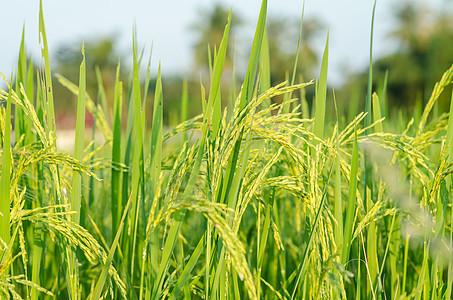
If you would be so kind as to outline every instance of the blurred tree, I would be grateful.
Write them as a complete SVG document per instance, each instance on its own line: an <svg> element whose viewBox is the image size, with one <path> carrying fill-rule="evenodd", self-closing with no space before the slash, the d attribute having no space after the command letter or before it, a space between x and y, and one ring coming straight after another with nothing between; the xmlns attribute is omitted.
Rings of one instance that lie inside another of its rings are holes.
<svg viewBox="0 0 453 300"><path fill-rule="evenodd" d="M85 42L86 61L87 69L87 93L96 101L98 90L98 84L95 69L99 67L107 98L110 102L113 96L115 80L116 68L120 56L115 49L116 37L114 35L92 40ZM79 68L82 57L81 53L82 41L73 43L61 45L57 50L55 54L56 62L54 70L54 74L59 73L73 82L77 84L79 79ZM54 88L56 110L61 111L66 111L76 109L76 97L64 87L57 83ZM121 67L124 74L125 69L124 63Z"/></svg>
<svg viewBox="0 0 453 300"><path fill-rule="evenodd" d="M272 85L278 84L286 79L286 75L287 71L291 77L292 73L296 54L300 23L299 20L273 16L268 19L267 27L269 46L269 51L271 67L271 77ZM302 37L299 53L299 57L297 69L297 73L302 75L305 80L314 78L317 69L319 68L318 63L318 56L310 46L313 39L322 27L321 22L317 19L305 19L303 24ZM298 81L298 76L295 77Z"/></svg>
<svg viewBox="0 0 453 300"><path fill-rule="evenodd" d="M290 76L293 69L299 34L300 22L297 18L289 18L286 16L272 16L268 18L267 27L269 46L271 69L271 80L273 85L277 84L285 80L287 71ZM214 47L218 48L222 37L227 20L229 11L218 3L208 10L201 10L198 18L191 28L197 35L197 40L194 46L194 63L197 71L201 71L205 79L209 71L208 58L208 50L207 46L209 44L212 56ZM308 79L313 78L318 67L318 57L311 47L309 46L318 31L322 27L318 19L305 19L304 23L298 63L296 80L299 80L299 75L303 75L303 78ZM234 47L232 47L235 36L235 32L243 23L242 19L233 13L230 32L229 45L227 52L224 70L229 71L232 65ZM242 49L237 49L239 54L244 53L244 57L236 57L236 62L244 62L245 67L250 51L241 51ZM237 64L238 74L246 70ZM251 44L247 40L247 43L237 43L241 45L245 44L251 47Z"/></svg>
<svg viewBox="0 0 453 300"><path fill-rule="evenodd" d="M218 2L210 9L200 9L198 15L197 21L192 24L191 29L197 36L194 46L194 62L196 69L206 73L209 71L208 58L208 45L210 46L212 56L214 52L214 48L218 49L228 20L229 11ZM227 47L227 51L224 66L225 64L225 69L231 68L233 57L233 50L231 42L235 35L235 32L242 23L242 19L235 12L232 16L230 28L229 41L229 47Z"/></svg>
<svg viewBox="0 0 453 300"><path fill-rule="evenodd" d="M386 72L389 71L388 92L388 103L390 107L414 106L418 97L422 97L426 103L435 84L446 70L450 67L453 61L453 17L446 11L436 12L423 5L407 1L399 4L395 9L396 29L389 36L399 43L399 47L394 53L373 61L373 79L378 86L383 80ZM448 92L442 95L439 101L439 109L444 112L450 105ZM367 70L359 76L351 77L349 81L358 82L362 87L366 86ZM344 88L358 85L349 83ZM345 96L351 92L345 92Z"/></svg>

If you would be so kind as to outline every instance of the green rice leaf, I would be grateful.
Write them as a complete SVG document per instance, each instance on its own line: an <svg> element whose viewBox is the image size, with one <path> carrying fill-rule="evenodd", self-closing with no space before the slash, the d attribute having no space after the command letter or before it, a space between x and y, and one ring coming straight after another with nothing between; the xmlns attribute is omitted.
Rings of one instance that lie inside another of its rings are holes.
<svg viewBox="0 0 453 300"><path fill-rule="evenodd" d="M85 55L84 46L82 46L82 62L80 66L79 89L79 94L77 108L77 113L76 128L75 137L74 154L74 158L80 161L84 160L83 159L84 144L85 132L85 105L86 99L85 95L86 91L86 72ZM80 213L82 192L82 188L81 175L78 171L74 171L73 174L72 186L71 209L77 213L72 215L72 219L77 225L80 221Z"/></svg>
<svg viewBox="0 0 453 300"><path fill-rule="evenodd" d="M355 129L354 136L350 176L349 183L349 189L347 210L345 222L344 235L344 243L341 262L344 266L348 262L351 248L352 244L352 236L354 229L354 223L356 208L356 204L357 186L358 182L357 178L358 174L358 151L357 132Z"/></svg>
<svg viewBox="0 0 453 300"><path fill-rule="evenodd" d="M5 130L2 143L3 143L2 150L3 150L2 157L2 171L0 179L0 197L3 201L0 201L0 238L4 243L8 244L10 240L10 207L11 203L10 184L12 162L11 147L11 104L12 84L11 85L9 91L7 100L6 117L4 126ZM12 83L12 77L10 82Z"/></svg>
<svg viewBox="0 0 453 300"><path fill-rule="evenodd" d="M111 180L112 188L111 202L112 218L112 228L113 232L116 232L119 225L119 216L121 215L122 207L121 182L121 171L114 167L121 163L121 156L122 146L121 142L122 130L122 83L119 79L120 64L118 63L116 75L114 102L113 136L112 147L112 176Z"/></svg>
<svg viewBox="0 0 453 300"><path fill-rule="evenodd" d="M329 32L327 35L327 39L322 61L321 71L320 76L319 84L317 89L316 104L315 120L314 127L314 134L318 137L322 139L324 134L325 120L326 92L327 94L327 82L328 60L328 54L329 36Z"/></svg>

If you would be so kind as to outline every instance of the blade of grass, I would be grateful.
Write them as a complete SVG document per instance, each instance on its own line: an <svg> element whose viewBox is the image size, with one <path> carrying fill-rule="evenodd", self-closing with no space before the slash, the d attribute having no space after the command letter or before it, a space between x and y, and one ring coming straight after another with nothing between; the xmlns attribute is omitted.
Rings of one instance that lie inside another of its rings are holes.
<svg viewBox="0 0 453 300"><path fill-rule="evenodd" d="M371 26L370 43L370 58L368 80L367 87L366 110L367 114L365 118L365 125L366 129L371 123L372 103L372 92L373 74L372 70L373 64L373 42L374 24L375 12L377 0L375 0L373 6ZM368 155L365 150L364 157L364 166L365 170L364 179L364 194L363 203L365 212L368 212L368 207L371 207L372 203L373 186L372 175L372 166L368 161ZM374 296L373 283L374 285L375 273L375 241L367 240L367 244L366 248L369 253L364 253L365 262L368 255L370 264L369 271L370 282L367 279L367 297ZM372 223L369 228L368 238L375 238L375 227ZM369 129L365 130L365 134L367 137ZM365 244L363 247L365 252Z"/></svg>
<svg viewBox="0 0 453 300"><path fill-rule="evenodd" d="M56 129L54 108L53 91L51 77L51 73L48 47L43 13L42 4L42 0L40 0L39 25L40 39L42 54L42 58L44 59L45 69L44 73L45 77L44 84L45 82L45 89L44 93L46 97L46 108L47 118L47 127L54 135Z"/></svg>
<svg viewBox="0 0 453 300"><path fill-rule="evenodd" d="M303 119L309 119L310 117L310 112L308 104L306 97L306 90L304 86L303 88L299 89L300 93L301 109L301 115ZM299 82L305 82L303 81L303 77L301 74L299 77Z"/></svg>
<svg viewBox="0 0 453 300"><path fill-rule="evenodd" d="M215 140L219 131L220 127L221 117L222 119L221 112L221 94L220 90L221 89L217 90L217 94L215 95L214 106L212 121L211 130L212 136L212 140ZM216 59L216 52L214 52L214 62Z"/></svg>
<svg viewBox="0 0 453 300"><path fill-rule="evenodd" d="M340 153L340 149L339 145L338 132L337 135L336 149L335 168L335 186L334 203L335 203L334 210L334 214L336 222L335 227L335 242L337 249L344 247L344 242L343 233L344 229L343 224L343 209L342 205L341 184L341 176ZM337 122L337 128L338 126L338 120Z"/></svg>
<svg viewBox="0 0 453 300"><path fill-rule="evenodd" d="M80 66L79 88L79 92L77 108L77 115L75 135L74 156L78 161L83 161L84 142L85 132L85 104L86 82L86 71L85 54L84 45L82 45L82 62ZM81 187L82 189L81 174L75 170L73 171L72 186L71 209L77 213L72 215L72 221L78 224L80 223L80 213L82 192Z"/></svg>
<svg viewBox="0 0 453 300"><path fill-rule="evenodd" d="M271 88L271 77L270 62L269 47L269 43L266 28L264 31L262 44L260 54L260 94L262 94L266 91ZM270 107L271 103L271 99L266 100L262 102L263 109Z"/></svg>
<svg viewBox="0 0 453 300"><path fill-rule="evenodd" d="M304 274L307 261L309 257L309 253L311 252L312 244L314 237L314 235L317 229L319 220L320 220L321 214L324 208L324 204L327 194L327 189L325 189L321 201L317 210L316 216L314 221L311 227L309 238L303 253L301 261L297 269L297 276L291 296L291 300L294 299L299 288L299 284L303 274Z"/></svg>
<svg viewBox="0 0 453 300"><path fill-rule="evenodd" d="M325 48L322 60L320 79L319 84L317 89L316 104L316 108L314 124L314 134L318 137L322 139L324 134L325 118L326 95L327 89L327 82L328 60L329 33L328 31L327 38ZM316 145L317 143L315 140L314 144Z"/></svg>
<svg viewBox="0 0 453 300"><path fill-rule="evenodd" d="M74 158L79 161L83 160L85 129L85 104L86 82L86 70L84 45L82 45L82 62L80 66L79 83L79 92L77 108L77 115L75 135ZM78 264L75 251L66 248L66 257L68 265L68 269L66 275L69 295L71 299L79 299L79 289ZM71 210L75 212L71 217L72 222L79 224L80 220L82 189L82 178L80 172L74 169L72 179Z"/></svg>
<svg viewBox="0 0 453 300"><path fill-rule="evenodd" d="M453 92L451 97L449 117L448 119L446 139L447 150L448 158L447 158L450 163L453 161ZM452 296L453 272L453 263L451 260L448 265L447 282L447 286L444 297L446 299L450 299ZM447 187L451 194L453 186L452 185L452 178L450 174L446 180ZM450 235L449 239L450 245L450 249L453 249L453 230L450 230ZM452 226L453 222L453 212L451 215L450 226Z"/></svg>
<svg viewBox="0 0 453 300"><path fill-rule="evenodd" d="M392 298L399 298L403 293L400 282L402 277L400 272L401 268L399 267L400 263L400 256L401 248L403 247L401 238L400 223L400 216L395 213L394 216L394 220L392 217L392 221L391 228L392 228L389 242L390 246L389 251L389 262L390 266L389 270L391 274L390 276L391 284L391 294ZM384 264L382 264L381 271L381 278L384 271Z"/></svg>
<svg viewBox="0 0 453 300"><path fill-rule="evenodd" d="M134 153L132 175L132 181L133 183L131 187L134 197L132 209L132 217L131 221L132 226L132 242L130 246L131 252L131 278L134 278L135 254L137 243L137 237L140 209L144 209L145 186L144 175L144 152L143 148L144 144L144 130L143 126L144 122L143 117L142 102L140 89L139 72L139 64L137 58L137 46L136 31L134 27L133 38L133 88L132 92L134 113L134 117L135 137L133 142L134 146Z"/></svg>
<svg viewBox="0 0 453 300"><path fill-rule="evenodd" d="M181 123L187 121L188 119L188 93L188 86L187 79L184 79L183 82L182 94L181 101L181 110L180 121ZM184 132L183 135L183 144L187 139L187 132Z"/></svg>
<svg viewBox="0 0 453 300"><path fill-rule="evenodd" d="M421 288L416 293L414 299L418 300L421 299L421 298L423 294L423 299L429 299L430 286L429 267L429 246L430 242L426 241L426 237L424 242L423 249L423 259L422 266L420 270L420 272L417 283L417 287Z"/></svg>
<svg viewBox="0 0 453 300"><path fill-rule="evenodd" d="M377 253L377 230L375 221L371 221L368 227L367 233L366 254L366 260L368 263L369 280L368 282L368 294L367 292L368 299L374 298L375 293L374 288L377 284L376 279L379 271L378 269L379 265ZM368 207L372 208L372 196L371 191L368 191L367 196Z"/></svg>
<svg viewBox="0 0 453 300"><path fill-rule="evenodd" d="M154 101L153 118L151 142L151 149L150 190L150 199L158 201L156 196L159 178L161 171L162 149L162 139L163 105L162 85L161 78L161 64L159 64L157 79L156 84ZM150 279L155 280L158 270L159 270L158 259L159 248L158 231L154 230L151 234L150 245L144 245L144 247L149 248L151 259L150 264L146 264L150 267ZM145 277L143 273L146 267L145 262L147 258L146 254L142 256L142 272L140 288L140 298L143 293L144 283L143 281ZM160 208L160 203L153 203L151 212Z"/></svg>
<svg viewBox="0 0 453 300"><path fill-rule="evenodd" d="M150 172L151 190L151 199L154 199L157 189L159 178L161 171L162 149L162 139L163 117L163 96L162 91L161 70L161 66L159 62L158 72L155 91L153 115L152 133L151 140L151 168ZM158 203L157 208L160 208Z"/></svg>
<svg viewBox="0 0 453 300"><path fill-rule="evenodd" d="M303 2L303 4L301 17L300 24L299 34L295 58L293 66L292 75L290 83L291 86L294 85L295 80L297 72L297 68L300 54L300 47L302 39L303 26L303 22L305 6L305 0ZM284 100L282 100L286 102L292 98L292 91L290 92L285 94L284 96ZM286 105L284 109L289 111L285 111L285 113L289 112L290 105Z"/></svg>
<svg viewBox="0 0 453 300"><path fill-rule="evenodd" d="M214 63L214 67L209 97L208 102L203 119L202 132L202 137L198 151L196 160L186 187L183 194L183 198L191 196L200 170L201 163L203 156L209 127L212 121L214 104L220 83L220 79L222 72L226 54L226 50L231 20L231 10L221 43L219 47L219 51ZM165 242L157 279L154 284L153 293L153 298L158 297L163 281L163 275L167 268L170 256L175 244L177 235L185 212L179 211L175 213L174 219L175 221L171 227L169 233Z"/></svg>
<svg viewBox="0 0 453 300"><path fill-rule="evenodd" d="M25 135L20 145L22 146L30 144L33 142L33 133L31 129L31 120L25 116L25 115L21 107L15 106L14 112L15 116L14 118L15 126L14 125L15 133L15 141L19 141L22 135ZM24 37L25 33L25 24L22 31L22 37L19 54L18 66L18 70L16 78L16 90L22 101L24 98L20 90L21 85L27 88L27 60L25 50L25 41ZM28 181L25 177L25 181L21 184L28 186L29 189ZM29 99L32 99L29 95Z"/></svg>
<svg viewBox="0 0 453 300"><path fill-rule="evenodd" d="M171 300L176 299L176 298L179 294L181 292L182 288L189 278L189 276L191 272L195 266L204 249L205 245L205 241L206 239L204 235L200 240L197 246L193 252L192 253L189 260L184 268L184 269L175 285L169 298Z"/></svg>
<svg viewBox="0 0 453 300"><path fill-rule="evenodd" d="M372 73L373 59L372 55L373 51L373 39L374 25L374 21L376 5L377 1L375 0L374 2L372 16L371 28L370 43L370 57L369 70L367 88L366 109L367 115L365 119L365 127L368 127L371 123L372 101L372 95L373 71ZM368 135L368 130L364 133Z"/></svg>
<svg viewBox="0 0 453 300"><path fill-rule="evenodd" d="M447 126L446 141L448 157L449 162L453 162L453 94L452 92L450 107L449 117ZM450 176L450 180L447 180L447 184L451 189L451 178Z"/></svg>
<svg viewBox="0 0 453 300"><path fill-rule="evenodd" d="M261 275L262 271L263 261L265 250L267 243L268 235L270 227L272 211L272 209L271 205L268 205L266 212L265 220L263 225L263 229L260 240L258 240L257 245L258 246L257 253L258 253L257 258L257 298L260 299L260 295ZM258 233L259 235L259 231L258 229Z"/></svg>
<svg viewBox="0 0 453 300"><path fill-rule="evenodd" d="M33 242L32 273L32 281L39 286L40 284L40 279L42 258L44 247L44 235L42 229L42 224L37 223L35 229ZM41 207L45 201L42 200L45 199L44 184L44 171L43 162L39 162L37 165L37 187L36 187L38 198L36 202L36 207ZM44 105L42 97L43 93L42 89L43 85L41 78L38 73L37 78L37 95L36 104L37 116L40 123L44 125L44 114L43 109ZM33 288L31 294L31 300L38 300L38 290L35 288ZM30 70L33 66L30 61ZM32 95L27 90L27 95ZM42 148L42 144L39 144L40 148ZM34 71L32 70L28 72L31 73ZM32 78L31 80L32 84L33 82ZM29 76L30 79L30 73Z"/></svg>
<svg viewBox="0 0 453 300"><path fill-rule="evenodd" d="M388 105L387 91L388 87L388 71L387 69L384 76L384 80L382 86L380 98L381 100L381 110L384 116L388 117L389 116Z"/></svg>
<svg viewBox="0 0 453 300"><path fill-rule="evenodd" d="M119 243L119 241L125 222L126 215L127 215L129 210L132 198L130 198L127 203L120 221L119 226L114 239L111 246L106 260L102 269L101 273L96 283L91 299L99 299L107 278L109 269L110 269L115 253Z"/></svg>
<svg viewBox="0 0 453 300"><path fill-rule="evenodd" d="M12 89L13 73L12 71L11 80L11 85L8 93L6 113L6 121L4 125L5 131L3 142L2 167L2 171L0 181L0 197L3 201L0 201L0 237L4 243L9 244L10 240L10 203L11 199L10 190L11 168L12 164L11 147L11 100Z"/></svg>
<svg viewBox="0 0 453 300"><path fill-rule="evenodd" d="M373 45L374 23L375 13L377 0L375 0L373 6L371 26L370 43L370 58L368 80L367 87L366 110L367 114L365 118L365 127L367 128L371 124L372 102L371 104L372 98L372 92L373 74L372 70L373 62L373 55L372 57L373 49ZM372 173L372 165L368 161L368 156L365 150L364 161L364 166L365 170L364 179L365 183L364 192L364 204L365 212L367 212L367 195L368 189L373 194ZM365 130L365 135L368 135L369 129Z"/></svg>
<svg viewBox="0 0 453 300"><path fill-rule="evenodd" d="M260 60L259 60L265 29L267 10L267 1L263 0L261 6L259 18L257 24L253 43L247 70L243 85L239 106L239 113L244 109L251 99L253 92L257 70ZM242 158L239 158L239 151L241 147L243 130L235 145L234 150L230 156L225 177L227 181L225 187L221 192L221 196L230 208L234 208L240 180L243 176L244 169L244 165L248 157L248 153L247 149L242 152ZM240 166L240 172L236 172L236 166ZM219 272L223 272L221 266Z"/></svg>
<svg viewBox="0 0 453 300"><path fill-rule="evenodd" d="M404 296L406 289L407 271L407 263L409 259L408 253L409 249L409 243L410 237L411 236L407 235L405 241L404 249L403 262L403 274L402 279L401 294L403 294Z"/></svg>
<svg viewBox="0 0 453 300"><path fill-rule="evenodd" d="M267 7L267 0L263 0L261 6L260 13L256 29L251 52L247 69L243 85L240 101L239 108L241 112L252 97L252 93L254 88L254 84L259 63L260 54L262 46L264 35L266 21Z"/></svg>
<svg viewBox="0 0 453 300"><path fill-rule="evenodd" d="M120 186L122 172L118 170L118 166L121 162L121 157L122 115L122 83L119 79L120 64L118 63L116 75L114 102L113 136L112 145L112 165L111 186L112 190L111 199L112 221L112 231L117 233L119 224L119 216L121 215L122 209L121 184Z"/></svg>
<svg viewBox="0 0 453 300"><path fill-rule="evenodd" d="M227 206L232 209L236 209L239 194L245 173L251 146L251 130L244 127L241 130L240 138L236 142L234 151L231 155L229 160L227 177L229 178L228 183L226 187L224 199L226 199ZM215 273L214 287L211 293L211 297L215 297L219 282L225 282L220 278L227 277L225 266L225 247L221 248L220 260ZM242 143L242 137L244 132L248 132L244 144L244 150L239 155L239 151ZM250 298L256 298L256 289L250 289L248 292ZM256 86L255 94L257 94L258 86ZM222 290L219 295L223 295ZM233 221L228 222L232 225ZM253 110L250 114L254 114ZM219 194L221 191L219 188ZM220 287L223 287L222 283ZM254 285L251 286L254 288ZM246 283L247 279L245 279Z"/></svg>
<svg viewBox="0 0 453 300"><path fill-rule="evenodd" d="M124 158L123 162L127 169L127 171L123 173L122 180L122 201L123 205L125 205L124 201L130 197L131 192L131 187L134 182L132 179L133 159L134 152L133 145L133 134L134 130L133 126L135 118L134 113L134 102L132 97L130 88L131 84L128 84L127 97L128 102L127 105L127 112L128 110L126 129L125 134L126 142L124 154ZM130 240L129 229L128 234L124 234L121 244L121 248L124 252L125 260L125 264L129 267L130 250L129 245ZM132 212L136 209L132 208Z"/></svg>
<svg viewBox="0 0 453 300"><path fill-rule="evenodd" d="M381 106L378 95L375 93L374 92L372 96L373 108L373 112L374 122L376 122L382 118L381 115ZM375 133L384 132L383 126L382 122L380 122L375 125Z"/></svg>
<svg viewBox="0 0 453 300"><path fill-rule="evenodd" d="M348 262L352 243L352 235L354 228L354 219L356 208L357 179L358 167L358 152L357 131L355 127L354 134L354 139L352 153L351 169L349 183L349 189L347 210L345 222L344 237L344 243L342 255L342 264L344 265Z"/></svg>

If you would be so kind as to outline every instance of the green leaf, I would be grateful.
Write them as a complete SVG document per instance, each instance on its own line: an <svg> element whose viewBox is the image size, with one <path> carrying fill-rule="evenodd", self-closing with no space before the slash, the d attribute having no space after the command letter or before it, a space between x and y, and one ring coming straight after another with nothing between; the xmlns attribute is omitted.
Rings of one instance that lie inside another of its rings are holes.
<svg viewBox="0 0 453 300"><path fill-rule="evenodd" d="M267 6L267 0L263 0L261 6L260 13L256 29L251 52L247 69L243 85L242 90L239 107L239 111L242 111L251 99L255 81L256 75L260 60L260 54L264 37L265 28L266 24Z"/></svg>
<svg viewBox="0 0 453 300"><path fill-rule="evenodd" d="M77 115L75 136L74 155L73 157L82 162L83 158L84 145L85 131L85 124L86 80L86 70L85 57L84 44L82 47L82 62L80 66L79 83L79 89L77 109ZM72 215L72 219L75 223L79 224L80 220L80 214L82 190L81 174L75 170L73 171L72 186L71 209L77 213Z"/></svg>
<svg viewBox="0 0 453 300"><path fill-rule="evenodd" d="M372 96L373 108L373 112L374 122L376 122L382 118L381 113L381 106L378 95L375 93L374 92ZM375 132L379 133L380 132L384 132L382 122L378 122L375 126Z"/></svg>
<svg viewBox="0 0 453 300"><path fill-rule="evenodd" d="M354 139L352 152L351 171L350 170L349 188L348 201L346 217L344 224L345 224L344 233L344 243L341 262L345 265L349 259L349 255L352 243L352 235L354 227L354 220L356 208L357 183L358 183L357 177L358 169L358 148L357 135L357 131L355 128L354 133Z"/></svg>
<svg viewBox="0 0 453 300"><path fill-rule="evenodd" d="M112 190L111 199L112 221L112 228L113 232L116 232L119 224L119 216L121 215L122 207L122 197L120 189L121 187L121 171L117 169L121 161L121 155L122 147L121 142L122 138L122 82L119 80L120 64L118 63L116 75L114 102L113 136L112 145L112 171L111 186Z"/></svg>
<svg viewBox="0 0 453 300"><path fill-rule="evenodd" d="M47 128L55 135L56 128L54 108L53 91L51 77L52 79L51 73L48 47L43 13L42 4L42 0L40 0L39 23L40 40L42 56L45 65L45 69L44 76L45 74L44 87L45 85L44 93L46 100L46 108L45 110L47 114Z"/></svg>
<svg viewBox="0 0 453 300"><path fill-rule="evenodd" d="M327 82L328 60L329 33L328 31L327 37L326 44L322 60L321 70L319 84L317 90L316 103L316 107L314 129L314 134L318 137L322 139L324 134L325 118L326 97L327 89Z"/></svg>
<svg viewBox="0 0 453 300"><path fill-rule="evenodd" d="M12 71L11 80L11 84L9 89L7 101L6 116L4 127L5 129L5 133L3 137L3 141L2 167L2 171L0 179L0 199L3 199L0 202L0 237L4 243L8 244L10 240L10 206L11 198L10 191L11 187L10 186L12 160L11 151L11 101L12 89L13 73Z"/></svg>
<svg viewBox="0 0 453 300"><path fill-rule="evenodd" d="M183 271L179 277L173 290L169 298L171 300L176 299L185 283L188 281L190 273L194 268L200 257L204 249L205 245L205 241L206 239L204 235L200 240L196 248L195 249L192 253L189 260L185 266Z"/></svg>
<svg viewBox="0 0 453 300"><path fill-rule="evenodd" d="M130 198L127 203L120 222L119 227L115 235L114 241L113 241L106 260L105 261L100 275L96 283L91 299L96 300L94 299L99 299L108 275L108 272L112 264L113 258L119 243L119 239L121 235L125 222L126 215L127 215L129 210L132 198Z"/></svg>

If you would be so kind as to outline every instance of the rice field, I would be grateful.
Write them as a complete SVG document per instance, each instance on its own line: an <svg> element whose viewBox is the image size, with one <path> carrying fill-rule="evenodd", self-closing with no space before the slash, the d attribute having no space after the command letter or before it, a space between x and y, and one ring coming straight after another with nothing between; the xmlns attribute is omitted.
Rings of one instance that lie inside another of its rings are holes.
<svg viewBox="0 0 453 300"><path fill-rule="evenodd" d="M209 87L201 85L198 103L189 104L202 106L202 114L187 119L188 98L185 92L181 97L179 126L164 128L163 111L167 109L159 66L153 101L146 101L151 72L133 36L133 71L128 82L120 81L118 64L112 108L107 106L101 79L98 95L87 95L85 53L82 45L79 82L72 82L60 75L54 77L51 71L42 4L39 13L42 61L38 68L27 58L24 39L20 47L18 65L11 78L2 77L7 89L0 91L0 142L1 146L0 209L0 299L386 299L451 299L453 278L452 181L453 163L453 106L449 114L433 114L437 99L453 81L453 65L439 78L426 105L419 115L404 121L404 128L397 132L382 111L387 81L378 92L372 89L372 50L370 54L369 85L363 111L345 125L326 113L326 108L337 105L327 86L329 47L328 33L320 67L320 78L306 82L296 82L297 69L290 70L291 80L274 86L270 85L270 61L266 30L267 1L263 0L245 76L239 90L231 90L235 100L227 108L221 105L222 77L232 15L227 19L222 42L212 57ZM54 107L53 87L56 79L78 97L73 151L66 153L59 149ZM313 108L309 110L304 88L310 87L317 89ZM85 128L86 113L94 115L94 128ZM152 124L146 124L146 107L152 107ZM139 78L145 69L147 77Z"/></svg>

